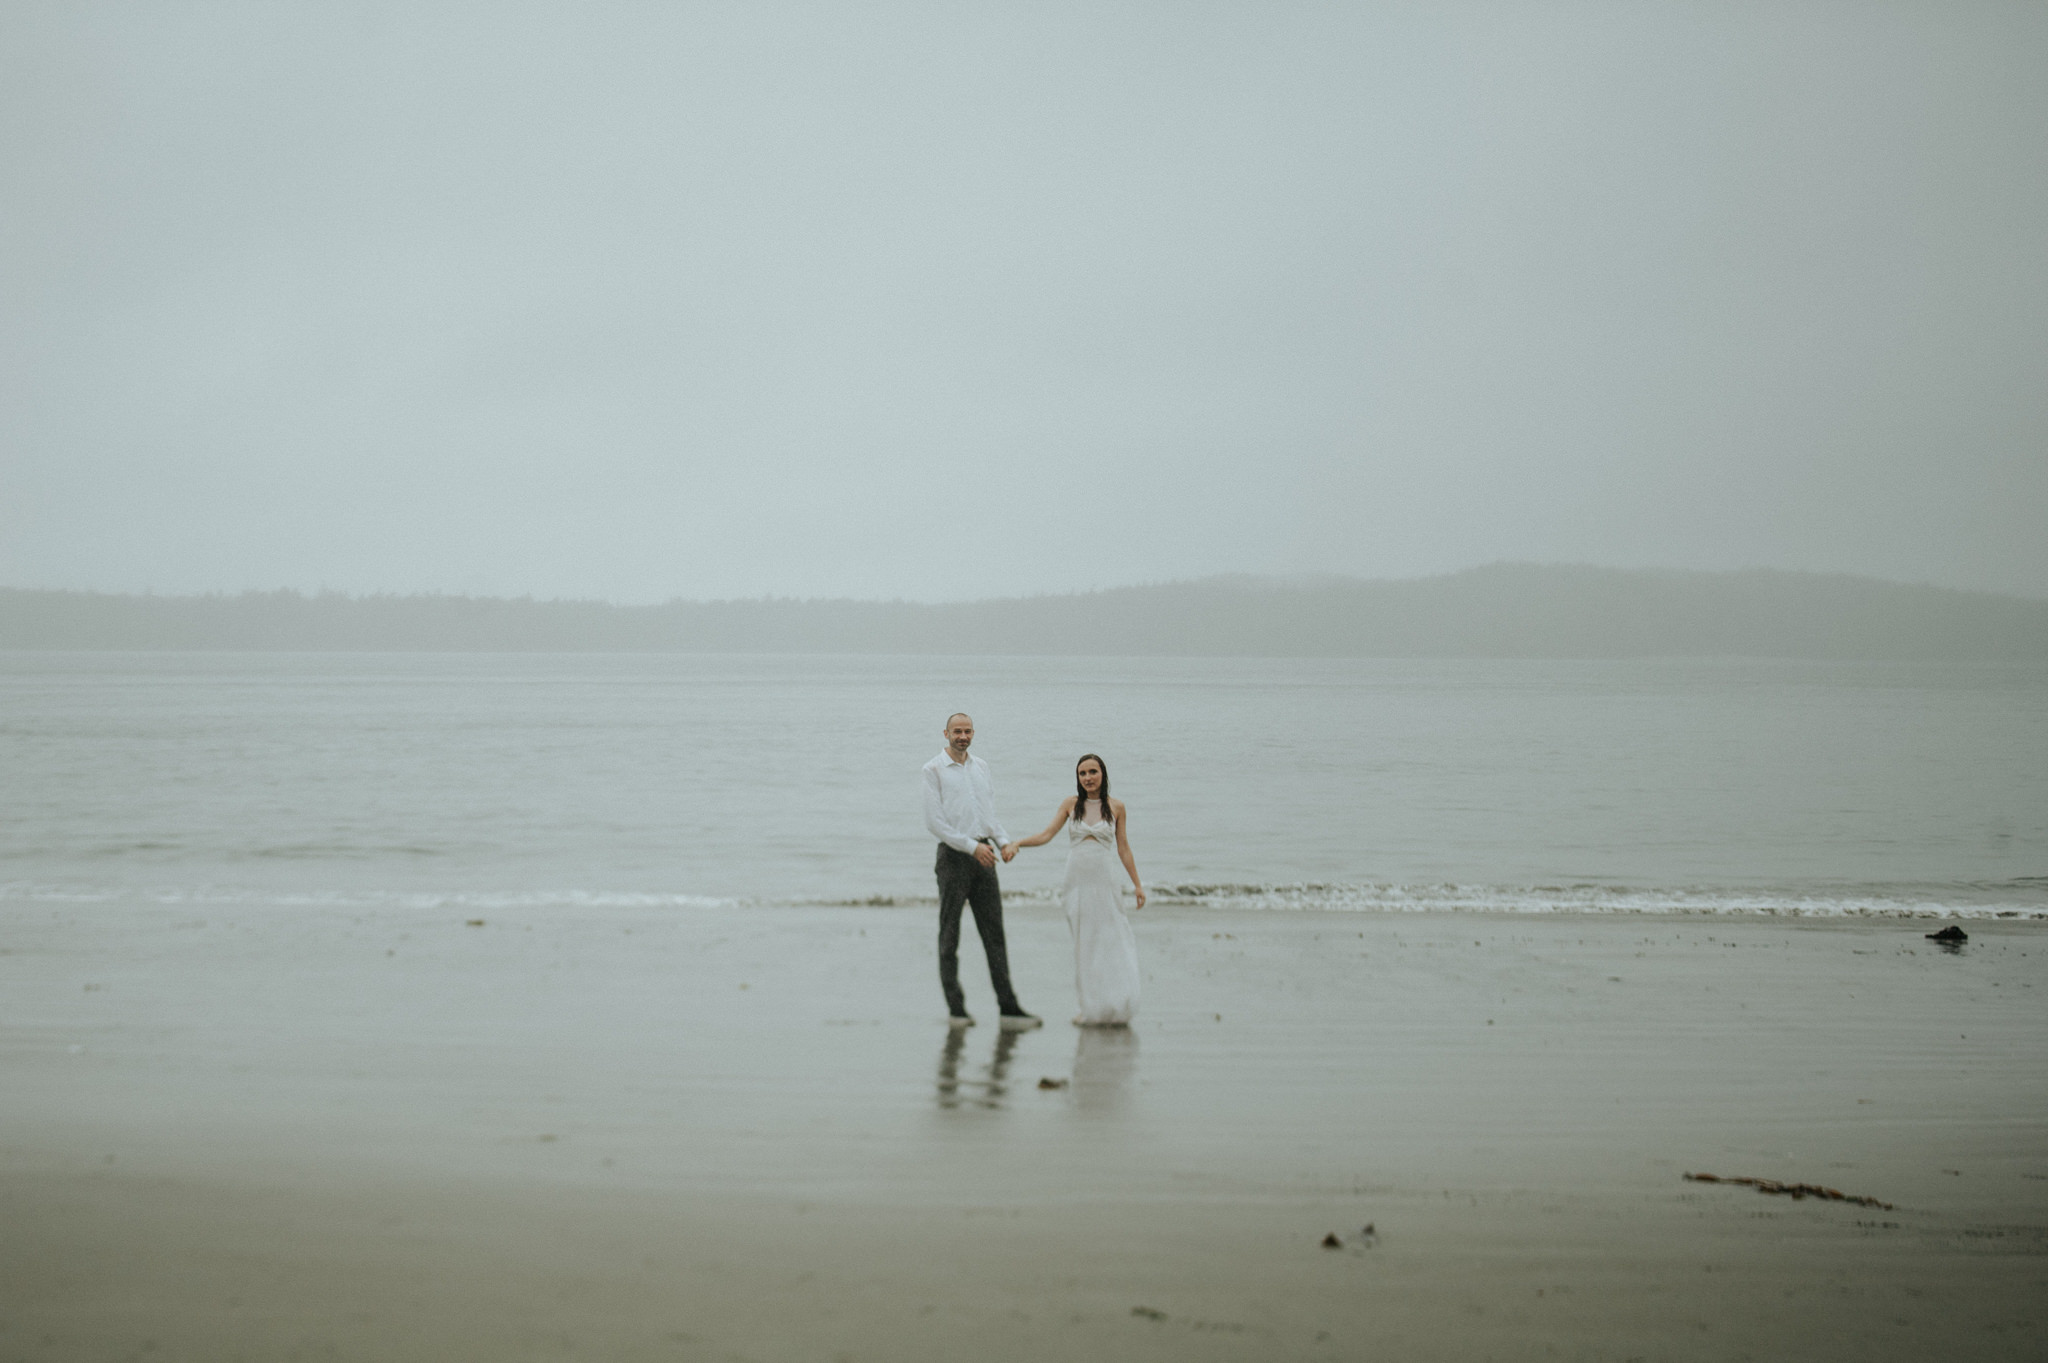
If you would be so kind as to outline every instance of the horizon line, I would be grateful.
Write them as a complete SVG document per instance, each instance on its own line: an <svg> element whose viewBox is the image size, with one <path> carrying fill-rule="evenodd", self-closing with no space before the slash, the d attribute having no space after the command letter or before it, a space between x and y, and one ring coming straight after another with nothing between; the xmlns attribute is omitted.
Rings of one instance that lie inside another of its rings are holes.
<svg viewBox="0 0 2048 1363"><path fill-rule="evenodd" d="M304 600L384 601L425 599L646 610L682 605L704 606L781 604L894 606L937 608L1085 598L1121 593L1230 583L1300 591L1320 587L1410 584L1444 580L1503 569L1563 570L1627 576L1724 578L1758 574L1823 579L2047 603L2048 594L1882 577L1866 573L1756 565L1721 569L1657 565L1621 566L1574 561L1500 560L1454 569L1409 575L1372 577L1332 572L1258 573L1240 571L1127 583L1110 586L933 600L902 597L808 596L769 594L721 597L672 596L656 600L616 600L602 597L483 594L437 589L359 592L329 587L250 587L196 591L116 590L93 587L38 587L0 586L0 592L57 594L171 601L232 600L253 597L294 597Z"/></svg>

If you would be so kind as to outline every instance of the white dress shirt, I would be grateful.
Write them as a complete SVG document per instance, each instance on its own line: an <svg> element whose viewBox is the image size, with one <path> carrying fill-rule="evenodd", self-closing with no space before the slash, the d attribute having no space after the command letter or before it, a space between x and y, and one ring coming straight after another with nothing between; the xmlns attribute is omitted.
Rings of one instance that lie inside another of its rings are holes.
<svg viewBox="0 0 2048 1363"><path fill-rule="evenodd" d="M965 853L972 854L980 838L991 838L1000 846L1010 841L994 812L992 782L989 766L971 752L964 763L955 762L948 751L943 751L922 769L925 820L928 830L943 843Z"/></svg>

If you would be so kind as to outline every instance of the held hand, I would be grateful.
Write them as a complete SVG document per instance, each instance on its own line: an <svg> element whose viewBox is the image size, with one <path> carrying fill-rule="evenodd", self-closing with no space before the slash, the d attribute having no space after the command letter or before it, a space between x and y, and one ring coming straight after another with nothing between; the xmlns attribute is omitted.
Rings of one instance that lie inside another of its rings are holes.
<svg viewBox="0 0 2048 1363"><path fill-rule="evenodd" d="M1005 845L1002 849L1001 854L1003 862L1007 863L1013 860L1018 850L1018 844L1013 842Z"/></svg>
<svg viewBox="0 0 2048 1363"><path fill-rule="evenodd" d="M985 868L993 868L996 863L996 854L995 849L986 843L977 843L974 855L979 864Z"/></svg>
<svg viewBox="0 0 2048 1363"><path fill-rule="evenodd" d="M1142 886L1135 887L1135 909L1142 909L1145 905L1147 901L1147 896L1146 892Z"/></svg>

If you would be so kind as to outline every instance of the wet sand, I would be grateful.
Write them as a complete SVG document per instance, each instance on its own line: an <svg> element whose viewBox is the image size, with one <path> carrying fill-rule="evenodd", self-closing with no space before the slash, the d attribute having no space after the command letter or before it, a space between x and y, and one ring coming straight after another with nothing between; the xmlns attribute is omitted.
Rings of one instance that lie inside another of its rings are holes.
<svg viewBox="0 0 2048 1363"><path fill-rule="evenodd" d="M2030 923L1976 923L1960 955L1923 940L1934 923L1148 911L1138 921L1148 994L1132 1033L1075 1032L1064 921L1043 907L1012 909L1012 959L1043 1032L998 1034L974 948L964 970L982 1027L950 1034L940 1018L927 912L882 908L516 911L470 927L461 914L313 906L76 905L15 901L0 939L0 1359L712 1359L1137 1358L2033 1358L2048 1346L2048 930ZM1687 1170L1818 1183L1896 1204L1889 1210L1684 1182Z"/></svg>

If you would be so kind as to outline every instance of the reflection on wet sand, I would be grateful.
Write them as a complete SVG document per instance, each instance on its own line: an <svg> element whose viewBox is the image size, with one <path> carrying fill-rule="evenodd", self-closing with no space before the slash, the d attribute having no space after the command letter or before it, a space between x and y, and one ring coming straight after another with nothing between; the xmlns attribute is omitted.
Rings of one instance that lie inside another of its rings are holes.
<svg viewBox="0 0 2048 1363"><path fill-rule="evenodd" d="M1136 1072L1139 1044L1136 1032L1127 1028L1082 1028L1078 1031L1070 1081L1057 1086L1068 1089L1075 1106L1083 1111L1104 1112L1118 1109L1126 1098ZM950 1109L968 1106L994 1110L1004 1108L1009 1088L1009 1071L1021 1032L998 1031L989 1060L976 1071L962 1078L968 1035L965 1029L949 1029L937 1063L936 1098L940 1107Z"/></svg>
<svg viewBox="0 0 2048 1363"><path fill-rule="evenodd" d="M960 1079L960 1069L966 1041L966 1029L950 1029L939 1059L936 1084L938 1104L943 1108L957 1108L964 1102L980 1108L1000 1109L1007 1090L1007 1072L1021 1032L998 1030L991 1058L982 1071L985 1078ZM963 1099L962 1089L968 1091Z"/></svg>
<svg viewBox="0 0 2048 1363"><path fill-rule="evenodd" d="M1076 1107L1090 1111L1109 1111L1121 1106L1135 1075L1139 1045L1137 1033L1129 1027L1109 1028L1085 1027L1079 1029L1073 1066L1071 1089Z"/></svg>

